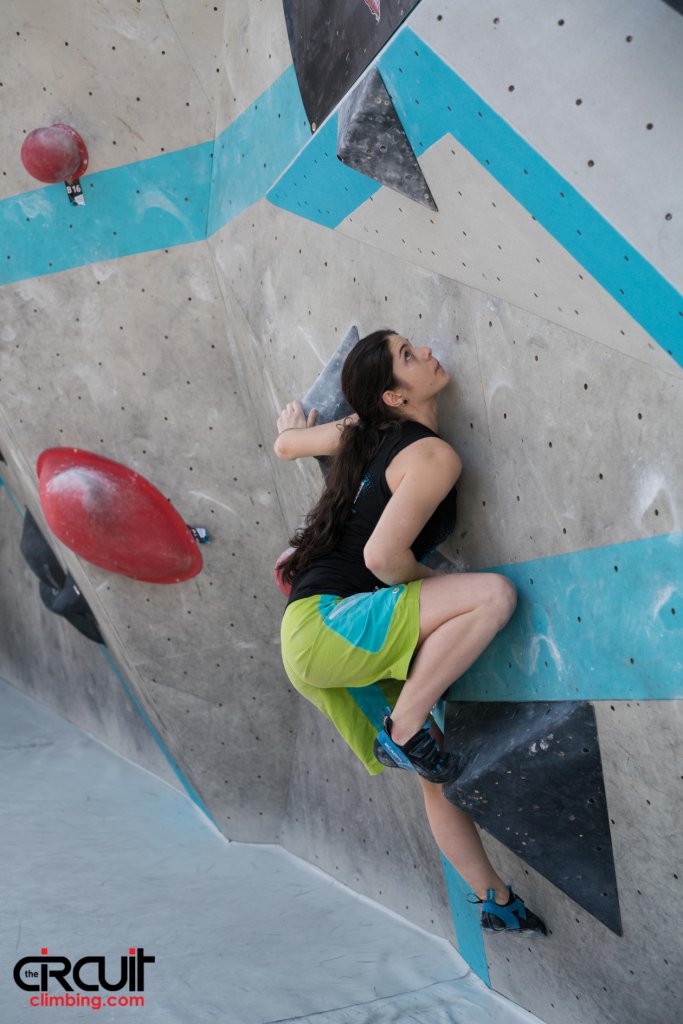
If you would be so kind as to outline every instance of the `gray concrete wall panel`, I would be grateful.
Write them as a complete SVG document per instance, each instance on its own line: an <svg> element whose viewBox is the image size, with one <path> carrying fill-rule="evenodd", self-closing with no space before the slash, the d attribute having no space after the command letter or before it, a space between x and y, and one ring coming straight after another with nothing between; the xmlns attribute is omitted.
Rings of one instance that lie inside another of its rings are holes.
<svg viewBox="0 0 683 1024"><path fill-rule="evenodd" d="M224 10L221 86L217 112L216 137L222 132L274 82L292 63L283 10L282 0L260 0L256 12L252 0L223 0ZM185 7L181 0L176 0L179 6Z"/></svg>
<svg viewBox="0 0 683 1024"><path fill-rule="evenodd" d="M589 0L575 0L569 9L560 3L525 0L503 10L494 0L470 0L446 7L435 0L423 0L410 18L410 27L537 150L677 288L683 287L680 253L683 246L683 201L677 185L683 152L679 97L683 88L683 19L663 4L640 0L611 0L597 5Z"/></svg>
<svg viewBox="0 0 683 1024"><path fill-rule="evenodd" d="M216 113L223 93L225 60L224 45L224 27L227 10L234 7L234 0L196 0L191 5L179 0L162 0L164 13L172 27L185 55L185 59L200 82L212 115L212 121L205 138L210 137L215 126Z"/></svg>
<svg viewBox="0 0 683 1024"><path fill-rule="evenodd" d="M224 306L208 248L199 246L87 267L3 290L5 309L16 339L0 352L0 374L6 382L3 406L24 468L26 487L36 505L35 460L42 449L58 444L74 445L114 458L142 474L170 498L187 523L206 526L213 541L202 549L205 570L187 583L169 586L143 584L84 563L56 542L54 547L84 580L83 591L99 619L110 647L187 778L204 798L205 781L222 763L233 790L240 790L240 806L250 806L242 838L271 840L285 804L288 754L264 743L272 728L290 728L296 712L278 656L280 598L272 583L272 566L281 549L282 518L269 467L271 436L263 436L254 422L226 338ZM264 754L250 759L241 784L246 729L253 744L263 735ZM252 702L255 680L269 681L273 697ZM213 811L227 821L235 801L224 793ZM203 735L209 709L215 726ZM243 716L230 716L236 702L243 706ZM217 726L222 713L227 717L224 732ZM254 551L262 561L261 571L255 570ZM194 726L184 726L191 710Z"/></svg>
<svg viewBox="0 0 683 1024"><path fill-rule="evenodd" d="M669 440L683 428L683 379L657 370L600 344L495 301L482 300L477 327L480 372L486 400L497 491L509 562L680 531L683 505L678 456Z"/></svg>
<svg viewBox="0 0 683 1024"><path fill-rule="evenodd" d="M192 774L192 780L218 826L229 840L269 842L277 838L288 789L299 710L296 696L283 673L278 636L261 635L247 623L236 629L226 613L224 627L214 636L199 627L199 646L175 642L170 652L135 666L136 674L162 722L164 735ZM240 585L223 584L217 590L225 600L226 593L240 594ZM204 595L199 595L202 606L208 601Z"/></svg>
<svg viewBox="0 0 683 1024"><path fill-rule="evenodd" d="M203 61L196 61L204 71L208 27L203 27L211 14L218 23L216 35L220 35L220 16L208 2L194 4L190 33L188 29L189 14L170 20L161 0L147 0L141 4L110 2L89 6L87 18L78 0L63 0L58 4L29 0L15 7L0 32L0 45L4 54L1 95L3 107L14 127L8 134L15 144L3 146L0 181L0 199L38 186L20 164L19 152L23 137L35 128L62 122L75 126L83 137L90 152L89 173L202 143L213 136L215 116L207 90L206 74L199 75L191 60L195 55L192 44L201 25L203 30Z"/></svg>
<svg viewBox="0 0 683 1024"><path fill-rule="evenodd" d="M337 230L367 244L489 295L491 303L497 299L524 309L550 323L585 336L654 367L678 373L678 365L563 246L450 135L434 144L419 160L440 211L434 214L400 197L390 189L383 188L341 223Z"/></svg>

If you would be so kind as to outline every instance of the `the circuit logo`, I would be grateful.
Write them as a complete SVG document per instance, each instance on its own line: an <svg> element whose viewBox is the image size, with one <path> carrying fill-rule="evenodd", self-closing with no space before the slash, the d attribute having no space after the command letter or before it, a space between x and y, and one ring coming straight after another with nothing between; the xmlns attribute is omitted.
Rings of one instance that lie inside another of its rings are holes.
<svg viewBox="0 0 683 1024"><path fill-rule="evenodd" d="M155 956L145 956L143 948L129 948L128 955L121 955L115 978L112 970L107 970L104 956L85 956L73 963L68 957L48 955L48 948L42 948L39 956L34 955L21 958L14 966L13 977L17 985L26 992L48 993L50 978L60 985L65 992L74 992L74 986L86 992L96 992L101 990L116 992L127 986L130 992L144 992L144 964L155 963Z"/></svg>

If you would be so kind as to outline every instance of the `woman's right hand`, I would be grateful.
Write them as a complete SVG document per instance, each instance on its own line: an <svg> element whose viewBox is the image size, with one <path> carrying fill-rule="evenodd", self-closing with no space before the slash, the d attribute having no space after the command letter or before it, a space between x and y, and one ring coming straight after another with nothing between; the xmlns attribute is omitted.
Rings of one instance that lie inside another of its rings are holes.
<svg viewBox="0 0 683 1024"><path fill-rule="evenodd" d="M282 433L286 430L297 428L304 428L314 426L317 419L318 413L316 409L312 409L307 417L306 417L301 400L295 399L287 404L281 413L277 420L277 425L278 433Z"/></svg>

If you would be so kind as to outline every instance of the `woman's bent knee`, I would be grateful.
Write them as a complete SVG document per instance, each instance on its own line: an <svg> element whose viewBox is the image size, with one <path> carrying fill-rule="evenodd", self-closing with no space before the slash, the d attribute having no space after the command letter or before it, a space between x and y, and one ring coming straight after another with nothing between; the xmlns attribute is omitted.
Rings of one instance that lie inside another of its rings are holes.
<svg viewBox="0 0 683 1024"><path fill-rule="evenodd" d="M497 574L491 574L489 600L494 612L500 623L500 629L507 623L514 613L517 602L517 594L516 589L512 583L507 577Z"/></svg>

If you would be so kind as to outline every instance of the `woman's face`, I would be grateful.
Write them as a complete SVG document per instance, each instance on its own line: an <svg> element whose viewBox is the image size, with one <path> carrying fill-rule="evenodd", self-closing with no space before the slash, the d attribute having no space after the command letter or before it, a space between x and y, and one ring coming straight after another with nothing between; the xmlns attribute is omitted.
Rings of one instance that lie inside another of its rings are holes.
<svg viewBox="0 0 683 1024"><path fill-rule="evenodd" d="M414 403L428 399L443 390L450 381L450 375L440 364L429 347L414 347L407 338L393 334L389 340L389 344L392 355L394 374L400 385L395 392L406 391L405 397Z"/></svg>

